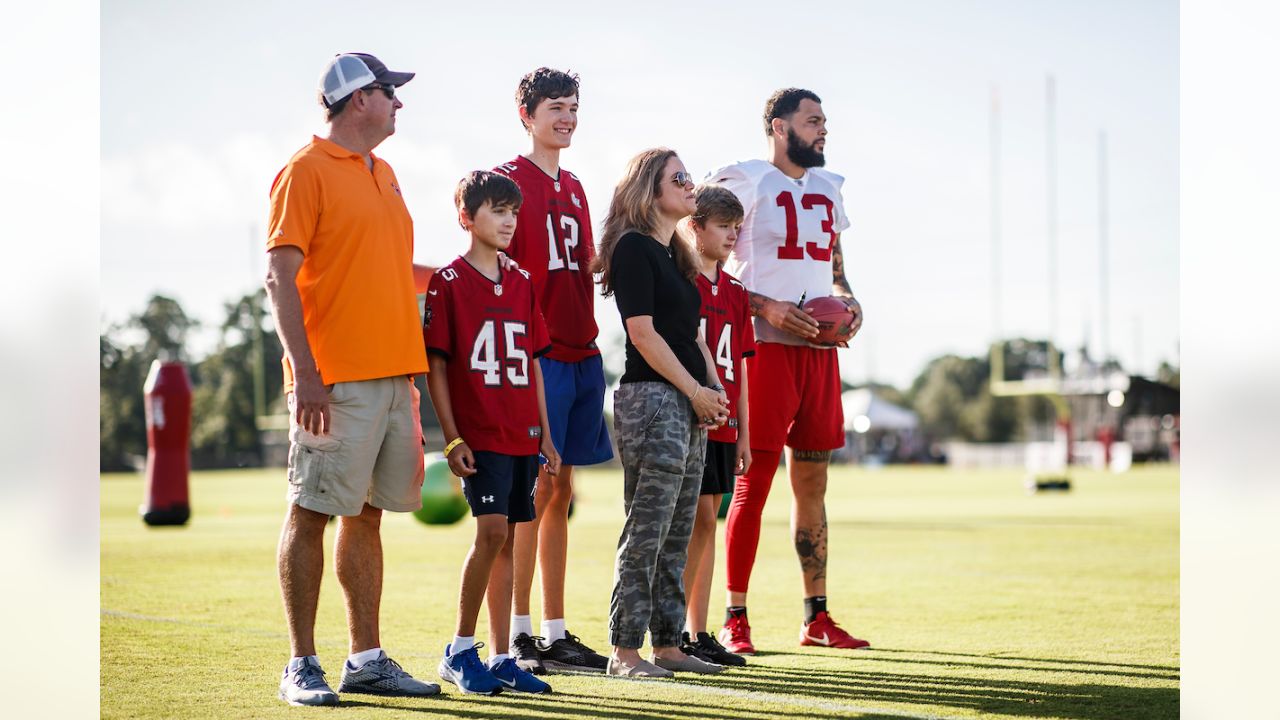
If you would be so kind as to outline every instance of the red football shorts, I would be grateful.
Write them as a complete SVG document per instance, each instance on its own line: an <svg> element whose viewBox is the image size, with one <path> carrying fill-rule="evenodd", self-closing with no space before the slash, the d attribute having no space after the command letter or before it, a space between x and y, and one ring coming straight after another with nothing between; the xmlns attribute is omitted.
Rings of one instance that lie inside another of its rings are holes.
<svg viewBox="0 0 1280 720"><path fill-rule="evenodd" d="M794 449L819 451L840 449L844 444L843 414L841 402L841 384L836 350L818 349L767 342L757 344L757 353L746 361L749 383L749 413L751 448L764 450L781 451L784 445Z"/></svg>

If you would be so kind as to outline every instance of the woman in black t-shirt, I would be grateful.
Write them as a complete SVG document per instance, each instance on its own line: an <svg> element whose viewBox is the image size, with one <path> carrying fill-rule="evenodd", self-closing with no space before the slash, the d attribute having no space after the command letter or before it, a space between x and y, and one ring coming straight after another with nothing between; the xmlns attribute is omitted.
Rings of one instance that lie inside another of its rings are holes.
<svg viewBox="0 0 1280 720"><path fill-rule="evenodd" d="M673 150L660 148L643 152L632 159L616 188L591 270L599 275L603 295L614 295L626 330L626 368L614 397L615 434L624 471L624 505L627 515L620 539L610 613L610 642L613 647L607 673L630 676L669 676L672 670L716 673L723 668L687 655L679 650L685 615L685 600L681 584L703 471L706 429L725 422L728 403L718 382L711 355L699 331L700 296L694 281L698 267L691 248L676 232L677 222L695 210L694 182ZM639 654L646 630L651 634L652 662L646 662Z"/></svg>

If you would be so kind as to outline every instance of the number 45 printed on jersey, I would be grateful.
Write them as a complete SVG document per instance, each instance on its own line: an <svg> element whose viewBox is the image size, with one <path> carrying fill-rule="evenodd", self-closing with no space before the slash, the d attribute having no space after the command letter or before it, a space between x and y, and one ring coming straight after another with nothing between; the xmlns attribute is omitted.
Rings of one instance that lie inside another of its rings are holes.
<svg viewBox="0 0 1280 720"><path fill-rule="evenodd" d="M470 355L470 368L472 372L481 373L485 386L498 386L503 384L505 366L505 379L511 387L524 387L529 385L529 355L521 346L520 338L527 336L527 327L525 322L485 320L475 337Z"/></svg>

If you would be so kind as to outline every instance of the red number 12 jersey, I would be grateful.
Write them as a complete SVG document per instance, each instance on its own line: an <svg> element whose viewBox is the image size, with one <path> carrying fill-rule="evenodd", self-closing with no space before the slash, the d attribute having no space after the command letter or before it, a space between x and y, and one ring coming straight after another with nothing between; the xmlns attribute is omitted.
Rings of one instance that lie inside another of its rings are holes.
<svg viewBox="0 0 1280 720"><path fill-rule="evenodd" d="M549 350L550 341L526 271L504 271L496 284L461 257L436 272L427 290L423 333L428 353L445 356L451 406L460 434L472 449L520 456L538 454L541 430L532 362Z"/></svg>
<svg viewBox="0 0 1280 720"><path fill-rule="evenodd" d="M507 252L532 278L539 303L547 324L552 344L548 357L561 362L577 362L600 353L596 344L598 328L594 315L594 282L589 268L594 252L590 215L584 191L577 177L562 167L554 179L525 157L519 156L514 160L496 167L495 171L514 180L521 190L523 202L517 218L517 227Z"/></svg>

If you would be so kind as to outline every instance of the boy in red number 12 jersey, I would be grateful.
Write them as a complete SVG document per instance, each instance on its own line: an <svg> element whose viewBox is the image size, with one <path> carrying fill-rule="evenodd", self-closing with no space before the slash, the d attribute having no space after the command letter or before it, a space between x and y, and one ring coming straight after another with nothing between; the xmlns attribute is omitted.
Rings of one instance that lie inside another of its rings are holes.
<svg viewBox="0 0 1280 720"><path fill-rule="evenodd" d="M530 138L531 151L493 169L518 184L524 199L508 252L530 275L550 335L551 349L540 361L545 383L551 437L564 462L557 476L542 474L536 499L537 519L516 529L514 611L512 621L512 646L519 666L538 674L551 670L604 673L607 661L566 629L565 594L568 547L568 514L573 495L573 467L604 462L614 456L603 412L605 383L594 315L594 283L589 268L595 252L588 203L579 179L560 165L560 152L570 146L578 121L579 84L578 76L543 66L525 75L518 84L516 98L519 120ZM534 633L530 612L530 596L535 563L541 573L542 617L540 637Z"/></svg>

